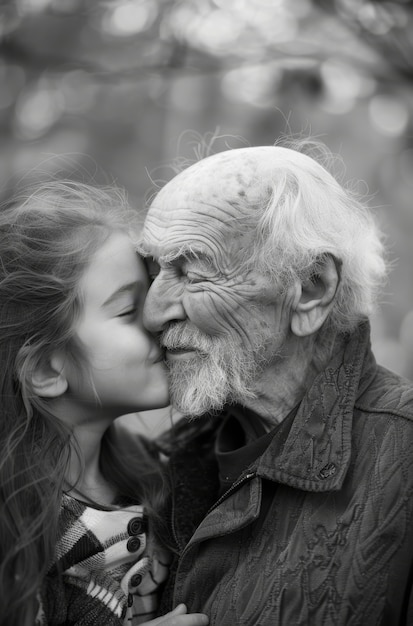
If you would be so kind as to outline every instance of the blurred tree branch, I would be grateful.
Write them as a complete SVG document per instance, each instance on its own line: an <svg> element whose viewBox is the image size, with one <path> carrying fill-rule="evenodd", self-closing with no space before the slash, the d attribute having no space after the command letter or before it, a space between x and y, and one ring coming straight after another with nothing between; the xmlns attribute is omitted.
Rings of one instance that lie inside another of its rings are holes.
<svg viewBox="0 0 413 626"><path fill-rule="evenodd" d="M5 62L23 66L32 76L46 71L62 73L81 68L103 82L144 79L150 74L170 75L176 72L204 74L229 70L255 63L254 58L248 56L247 49L242 49L240 55L214 55L200 48L189 39L183 40L170 33L168 38L161 38L162 20L168 18L171 8L186 5L182 0L159 0L159 6L168 6L169 13L163 15L160 11L150 30L132 37L105 39L91 23L102 9L111 3L98 1L94 4L84 0L77 0L76 9L69 14L48 8L34 15L18 16L15 2L7 1L0 9L0 56ZM413 15L412 2L393 2L353 0L312 0L315 7L345 23L363 44L367 43L380 55L381 63L371 63L361 58L355 58L354 51L339 50L341 58L373 75L382 83L393 83L399 80L413 82L413 44L409 34L413 27ZM261 64L278 64L281 68L290 59L304 66L309 52L300 53L300 33L292 46L278 46L269 40L261 44L266 53ZM380 10L370 16L370 21L392 19L389 30L382 34L373 34L360 19L360 12L364 6L365 13L375 7ZM333 43L328 41L313 43L312 58L320 64L330 57ZM399 25L402 15L405 20L405 27ZM151 47L152 42L156 42L155 52ZM191 5L193 0L186 0L186 4Z"/></svg>
<svg viewBox="0 0 413 626"><path fill-rule="evenodd" d="M382 0L359 0L355 2L351 0L313 0L314 4L328 14L332 14L343 20L357 37L368 43L373 49L379 53L385 65L389 66L404 81L413 82L413 0L386 1Z"/></svg>

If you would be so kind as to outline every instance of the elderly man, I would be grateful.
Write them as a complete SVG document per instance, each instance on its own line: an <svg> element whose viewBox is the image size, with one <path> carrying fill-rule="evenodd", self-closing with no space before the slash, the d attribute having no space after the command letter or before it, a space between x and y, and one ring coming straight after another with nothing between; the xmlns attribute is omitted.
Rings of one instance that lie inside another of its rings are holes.
<svg viewBox="0 0 413 626"><path fill-rule="evenodd" d="M296 149L268 146L233 150L210 156L180 173L159 192L147 214L141 251L156 267L144 311L146 327L160 336L169 369L173 405L183 413L201 418L179 423L171 437L172 533L177 556L163 609L184 601L190 610L206 612L214 626L369 625L391 626L413 624L413 614L409 602L413 571L413 388L407 381L376 365L370 349L368 319L378 287L386 275L381 240L370 213L317 162Z"/></svg>

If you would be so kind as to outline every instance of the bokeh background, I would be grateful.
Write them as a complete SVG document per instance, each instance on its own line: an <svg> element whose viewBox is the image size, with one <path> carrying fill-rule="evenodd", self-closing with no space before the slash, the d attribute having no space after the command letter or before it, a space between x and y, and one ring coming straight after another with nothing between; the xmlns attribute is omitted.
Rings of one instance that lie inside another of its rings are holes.
<svg viewBox="0 0 413 626"><path fill-rule="evenodd" d="M345 163L344 178L373 197L371 202L387 234L392 268L379 312L372 321L374 351L379 362L413 380L413 205L413 5L412 1L308 0L0 0L0 200L9 197L20 180L59 174L100 182L114 181L127 189L132 203L143 210L153 184L171 177L170 163L177 158L195 159L207 150L214 137L214 151L246 145L273 144L282 133L319 137Z"/></svg>

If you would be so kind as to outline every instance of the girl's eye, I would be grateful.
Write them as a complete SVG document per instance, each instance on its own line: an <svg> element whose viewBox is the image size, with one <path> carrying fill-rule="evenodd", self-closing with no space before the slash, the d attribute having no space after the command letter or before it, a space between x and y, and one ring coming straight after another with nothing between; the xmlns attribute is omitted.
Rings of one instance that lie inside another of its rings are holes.
<svg viewBox="0 0 413 626"><path fill-rule="evenodd" d="M130 317L134 317L137 313L137 307L133 307L133 308L127 310L117 315L117 317L124 318Z"/></svg>

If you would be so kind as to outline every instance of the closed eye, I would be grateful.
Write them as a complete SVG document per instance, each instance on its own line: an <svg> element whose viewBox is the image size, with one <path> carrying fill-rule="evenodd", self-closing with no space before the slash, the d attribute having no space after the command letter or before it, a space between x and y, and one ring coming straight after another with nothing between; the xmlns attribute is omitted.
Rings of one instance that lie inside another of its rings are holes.
<svg viewBox="0 0 413 626"><path fill-rule="evenodd" d="M134 308L131 308L118 314L117 317L124 318L133 317L137 315L138 309L137 307L132 307Z"/></svg>
<svg viewBox="0 0 413 626"><path fill-rule="evenodd" d="M206 280L205 277L198 275L200 274L195 274L192 272L187 272L186 274L186 278L189 283L192 284L193 284L205 281Z"/></svg>

